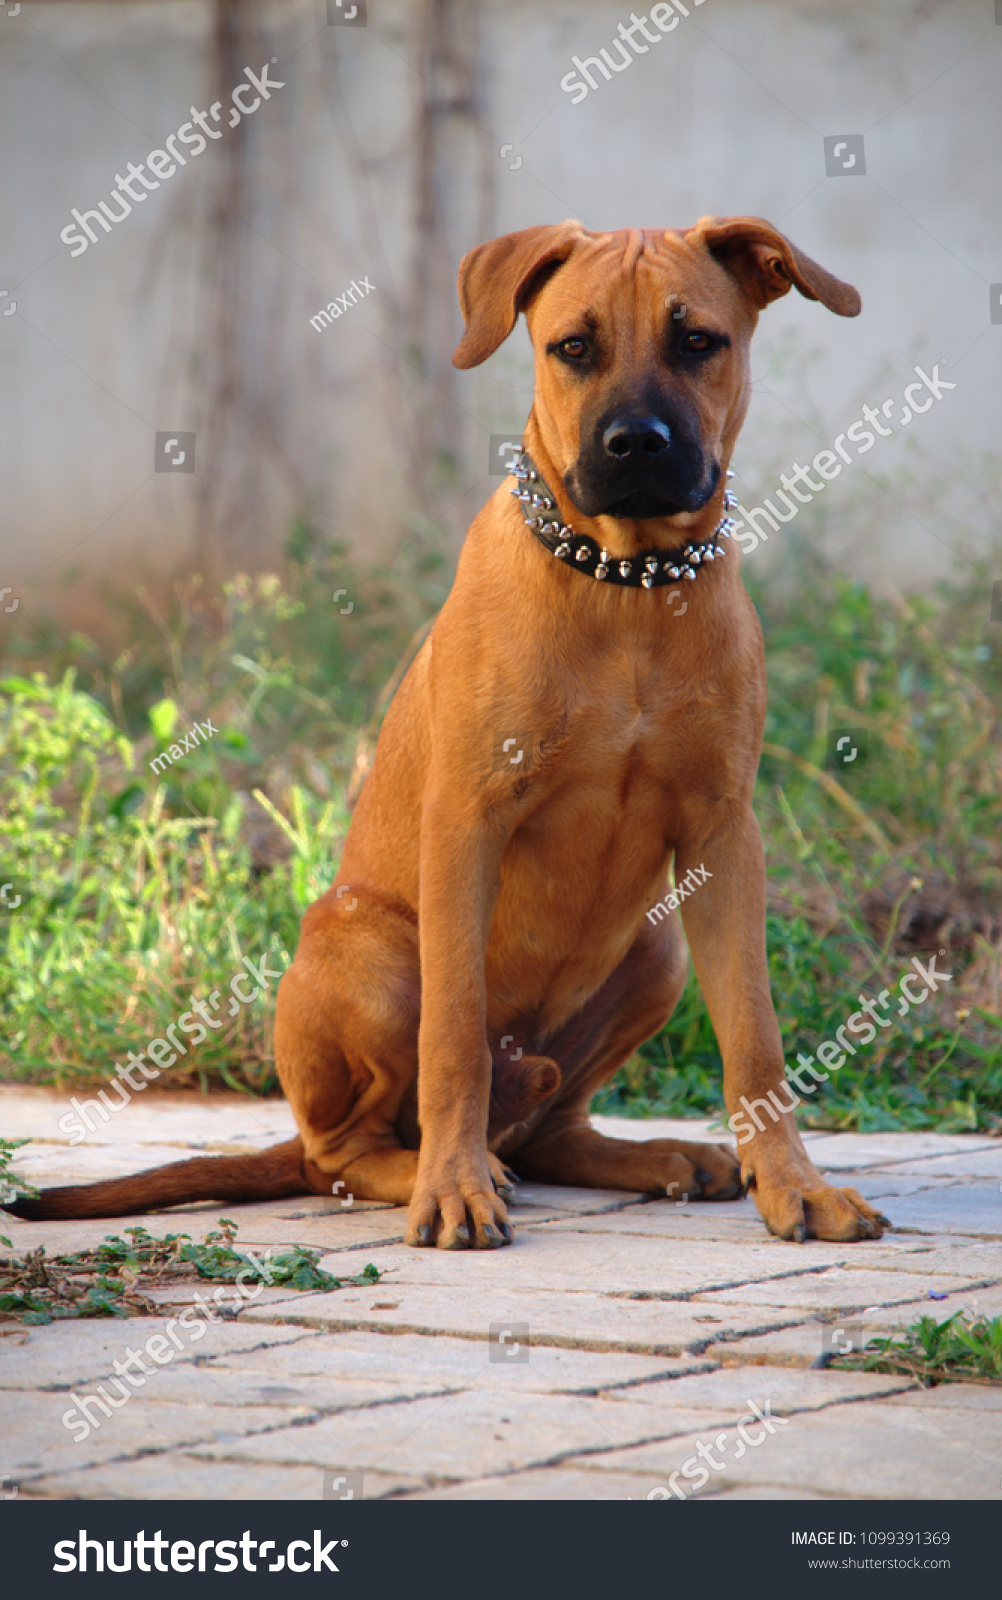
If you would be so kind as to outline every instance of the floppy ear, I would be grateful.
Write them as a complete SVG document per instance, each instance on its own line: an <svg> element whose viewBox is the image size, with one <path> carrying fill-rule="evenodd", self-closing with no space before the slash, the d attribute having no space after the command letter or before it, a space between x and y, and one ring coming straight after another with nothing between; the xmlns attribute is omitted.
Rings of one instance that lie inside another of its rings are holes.
<svg viewBox="0 0 1002 1600"><path fill-rule="evenodd" d="M454 354L452 363L461 370L477 366L487 359L510 334L544 267L564 261L585 234L580 223L570 220L561 224L538 226L503 236L475 248L462 259L458 276L458 293L466 327L465 334Z"/></svg>
<svg viewBox="0 0 1002 1600"><path fill-rule="evenodd" d="M805 298L819 301L836 314L852 318L861 311L861 299L856 289L838 279L795 247L778 231L762 219L747 217L720 219L706 216L684 233L687 243L705 247L738 280L758 311L795 286Z"/></svg>

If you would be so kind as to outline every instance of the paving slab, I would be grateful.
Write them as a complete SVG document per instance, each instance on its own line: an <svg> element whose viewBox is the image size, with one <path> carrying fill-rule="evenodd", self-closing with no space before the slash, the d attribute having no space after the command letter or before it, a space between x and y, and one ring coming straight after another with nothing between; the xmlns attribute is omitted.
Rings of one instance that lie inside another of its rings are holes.
<svg viewBox="0 0 1002 1600"><path fill-rule="evenodd" d="M822 1494L801 1489L797 1490L771 1484L763 1484L711 1494L708 1488L699 1498L711 1501L746 1500L828 1500L854 1498L848 1495Z"/></svg>
<svg viewBox="0 0 1002 1600"><path fill-rule="evenodd" d="M486 1341L491 1322L526 1326L521 1342L598 1350L622 1349L664 1355L702 1354L706 1343L747 1333L764 1332L804 1320L804 1312L743 1306L710 1307L692 1302L637 1300L581 1292L572 1296L533 1291L498 1291L484 1297L456 1293L452 1287L405 1286L397 1288L383 1306L363 1301L361 1292L307 1295L266 1306L251 1306L239 1314L240 1321L277 1323L325 1328L366 1328L397 1333L447 1334Z"/></svg>
<svg viewBox="0 0 1002 1600"><path fill-rule="evenodd" d="M701 1305L759 1306L798 1308L805 1313L824 1316L877 1306L903 1304L916 1299L916 1287L911 1273L858 1270L835 1267L822 1272L774 1279L763 1282L748 1282L739 1287L700 1293L695 1299ZM977 1280L938 1273L928 1279L930 1288L951 1295L981 1287Z"/></svg>
<svg viewBox="0 0 1002 1600"><path fill-rule="evenodd" d="M911 1388L908 1392L895 1397L895 1404L900 1403L925 1411L933 1412L956 1409L997 1414L1002 1412L1002 1383L947 1382L928 1389ZM999 1422L993 1416L986 1430L997 1440L999 1436Z"/></svg>
<svg viewBox="0 0 1002 1600"><path fill-rule="evenodd" d="M70 1099L96 1099L103 1082L85 1088L68 1084L61 1090L45 1087L0 1084L0 1118L8 1138L50 1139L73 1151L99 1144L166 1143L195 1151L206 1149L213 1143L263 1147L293 1137L297 1130L291 1109L284 1098L254 1099L236 1092L219 1091L207 1096L191 1091L165 1089L156 1085L135 1093L129 1103L102 1121L99 1111L89 1113L94 1129L71 1147L68 1134L57 1127L60 1119L71 1112ZM114 1105L117 1095L111 1091L109 1098Z"/></svg>
<svg viewBox="0 0 1002 1600"><path fill-rule="evenodd" d="M703 1250L716 1244L736 1246L734 1254L739 1257L748 1247L770 1252L792 1264L784 1270L804 1271L845 1262L868 1262L881 1242L886 1244L891 1235L885 1235L883 1241L865 1240L842 1243L809 1239L800 1245L771 1236L750 1199L740 1202L702 1204L697 1202L683 1208L668 1200L654 1201L603 1216L562 1217L532 1226L532 1231L541 1235L574 1233L598 1236L632 1235L664 1241L667 1259L675 1260L675 1241L684 1246L698 1244ZM900 1245L901 1250L922 1248L921 1242L910 1236Z"/></svg>
<svg viewBox="0 0 1002 1600"><path fill-rule="evenodd" d="M159 1143L117 1142L82 1144L76 1147L34 1141L18 1152L14 1166L19 1175L38 1188L85 1183L137 1174L164 1164L174 1163L206 1152L198 1148ZM248 1146L235 1146L228 1153L248 1154Z"/></svg>
<svg viewBox="0 0 1002 1600"><path fill-rule="evenodd" d="M642 1202L646 1198L637 1191L597 1189L554 1185L532 1181L516 1183L514 1200L508 1204L517 1212L524 1211L527 1222L537 1220L542 1212L557 1212L562 1215L616 1213Z"/></svg>
<svg viewBox="0 0 1002 1600"><path fill-rule="evenodd" d="M966 1159L967 1155L998 1149L998 1140L989 1135L975 1134L943 1135L932 1132L833 1133L821 1131L805 1131L802 1136L811 1159L819 1169L829 1174L878 1167L886 1167L902 1162L910 1163L944 1155ZM849 1180L839 1176L839 1184Z"/></svg>
<svg viewBox="0 0 1002 1600"><path fill-rule="evenodd" d="M325 1497L325 1470L317 1465L203 1460L180 1451L171 1450L123 1463L113 1462L76 1471L68 1470L35 1478L21 1485L21 1498L47 1498L93 1500L116 1499L141 1501L182 1500L213 1501L316 1501L333 1497L329 1478ZM362 1499L379 1499L417 1487L420 1481L403 1474L365 1473Z"/></svg>
<svg viewBox="0 0 1002 1600"><path fill-rule="evenodd" d="M861 1170L849 1169L827 1174L828 1179L838 1187L855 1189L887 1216L892 1230L897 1227L896 1204L899 1197L912 1195L940 1185L944 1192L960 1180L946 1175L941 1179L902 1174L893 1167Z"/></svg>
<svg viewBox="0 0 1002 1600"><path fill-rule="evenodd" d="M596 1393L638 1387L654 1380L711 1370L716 1363L701 1357L647 1356L616 1350L603 1352L538 1345L530 1346L528 1361L491 1361L491 1347L485 1342L441 1336L431 1339L417 1335L352 1332L325 1334L300 1331L302 1336L295 1346L284 1347L281 1356L282 1381L309 1387L314 1378L374 1382L405 1388L427 1382L439 1388L515 1388L522 1391ZM261 1351L221 1356L201 1368L205 1373L228 1373L236 1376L263 1371Z"/></svg>
<svg viewBox="0 0 1002 1600"><path fill-rule="evenodd" d="M977 1316L998 1317L1002 1312L1002 1286L996 1284L986 1288L981 1287L950 1292L944 1300L932 1300L930 1296L893 1308L883 1308L863 1320L882 1327L891 1323L908 1322L919 1316L932 1316L941 1321L952 1314L959 1311Z"/></svg>
<svg viewBox="0 0 1002 1600"><path fill-rule="evenodd" d="M443 1393L466 1386L457 1382L415 1373L397 1381L359 1378L347 1379L338 1373L316 1374L300 1378L292 1377L285 1368L278 1374L266 1362L268 1352L257 1352L254 1358L257 1364L233 1368L209 1362L162 1369L149 1396L151 1403L182 1404L204 1400L217 1407L244 1408L262 1405L279 1408L287 1413L285 1421L324 1414Z"/></svg>
<svg viewBox="0 0 1002 1600"><path fill-rule="evenodd" d="M912 1235L885 1235L883 1240L869 1244L865 1257L859 1258L869 1270L908 1272L920 1276L934 1276L938 1271L950 1275L970 1276L979 1280L993 1278L1002 1282L1002 1244L960 1235L939 1240L924 1240ZM846 1258L855 1262L856 1257Z"/></svg>
<svg viewBox="0 0 1002 1600"><path fill-rule="evenodd" d="M778 1369L786 1367L810 1368L820 1355L822 1348L821 1322L811 1319L796 1325L774 1329L762 1334L755 1334L719 1343L713 1342L706 1346L704 1353L707 1359L716 1359L723 1367L757 1365Z"/></svg>
<svg viewBox="0 0 1002 1600"><path fill-rule="evenodd" d="M514 1247L489 1251L455 1252L397 1246L374 1251L372 1263L385 1273L384 1289L407 1285L446 1286L483 1299L500 1290L593 1291L605 1295L687 1300L692 1294L763 1280L784 1280L789 1273L810 1275L826 1268L825 1258L843 1260L847 1248L809 1252L797 1245L779 1241L737 1245L715 1241L679 1240L669 1247L649 1236L626 1234L594 1234L548 1228L534 1231L531 1241L516 1234ZM320 1266L339 1277L358 1270L353 1256L334 1252L321 1258Z"/></svg>
<svg viewBox="0 0 1002 1600"><path fill-rule="evenodd" d="M398 1495L394 1498L410 1500L644 1500L652 1488L659 1488L650 1475L559 1467L547 1469L537 1469ZM775 1486L753 1487L712 1495L707 1490L699 1497L709 1499L801 1499L812 1500L834 1498L804 1490L797 1491Z"/></svg>
<svg viewBox="0 0 1002 1600"><path fill-rule="evenodd" d="M716 1369L707 1373L653 1381L644 1385L640 1393L643 1403L709 1409L717 1406L747 1410L750 1400L764 1408L769 1404L772 1415L787 1415L861 1399L871 1399L906 1391L913 1387L911 1380L905 1377L828 1370L806 1371L789 1368L767 1371L757 1366ZM603 1397L615 1401L639 1398L634 1390L617 1390Z"/></svg>
<svg viewBox="0 0 1002 1600"><path fill-rule="evenodd" d="M70 1320L37 1327L18 1326L18 1332L0 1341L0 1390L70 1388L92 1378L100 1379L111 1372L114 1359L125 1358L126 1346L142 1346L151 1335L162 1331L163 1321L153 1318ZM245 1351L268 1350L309 1337L303 1328L277 1325L253 1325L230 1321L207 1325L201 1338L176 1351L172 1364L200 1361L209 1356Z"/></svg>
<svg viewBox="0 0 1002 1600"><path fill-rule="evenodd" d="M742 1414L732 1406L688 1411L639 1401L614 1402L590 1397L479 1391L350 1412L294 1428L278 1428L226 1444L207 1444L191 1451L200 1458L301 1462L307 1454L319 1465L338 1465L355 1470L405 1473L429 1481L491 1476L535 1464L547 1464L574 1451L608 1448L628 1441L670 1437L697 1428L718 1428Z"/></svg>
<svg viewBox="0 0 1002 1600"><path fill-rule="evenodd" d="M511 1501L602 1500L643 1500L652 1484L652 1475L592 1470L582 1467L566 1468L565 1467L538 1468L473 1479L464 1483L444 1484L394 1496L403 1500L488 1500Z"/></svg>
<svg viewBox="0 0 1002 1600"><path fill-rule="evenodd" d="M86 1399L91 1392L86 1383L77 1390L59 1393L33 1390L8 1391L3 1397L4 1439L0 1449L0 1473L7 1472L15 1481L67 1469L74 1469L170 1447L217 1443L288 1423L290 1413L276 1406L249 1405L237 1414L232 1407L214 1406L205 1395L201 1401L175 1405L150 1401L145 1390L132 1390L130 1398L106 1418L97 1405L88 1410L96 1425L87 1437L79 1437L79 1429L63 1426L62 1417L75 1406L74 1394ZM118 1398L117 1390L111 1388L112 1399Z"/></svg>
<svg viewBox="0 0 1002 1600"><path fill-rule="evenodd" d="M887 1168L870 1169L876 1176L886 1172L896 1177L914 1176L926 1180L937 1180L948 1177L976 1178L984 1177L1002 1180L1002 1143L996 1138L989 1147L931 1155L927 1158L900 1161Z"/></svg>
<svg viewBox="0 0 1002 1600"><path fill-rule="evenodd" d="M823 1319L858 1318L871 1333L963 1308L993 1316L1002 1313L1002 1142L978 1135L850 1134L806 1133L810 1156L832 1182L857 1186L896 1224L879 1242L790 1244L769 1237L752 1201L684 1205L631 1193L520 1183L512 1209L517 1244L497 1253L410 1252L401 1246L405 1209L358 1201L344 1208L316 1195L238 1206L204 1203L133 1218L29 1225L0 1217L16 1249L77 1250L134 1225L201 1238L226 1215L238 1222L238 1244L263 1249L307 1243L340 1272L353 1275L370 1259L388 1270L379 1284L316 1296L272 1287L187 1346L79 1447L59 1422L72 1390L90 1394L131 1346L140 1346L206 1283L155 1290L163 1316L119 1322L59 1322L39 1329L0 1323L0 1389L8 1388L0 1471L16 1456L23 1497L320 1500L326 1471L366 1470L365 1498L612 1499L663 1497L665 1476L723 1432L729 1458L698 1491L701 1498L941 1498L946 1497L999 1498L1002 1385L950 1384L923 1391L901 1377L817 1369ZM44 1185L111 1176L202 1153L252 1150L289 1138L296 1129L285 1102L150 1089L73 1147L59 1127L71 1091L0 1086L0 1128L7 1137L33 1137L17 1166ZM593 1119L597 1128L620 1138L733 1143L710 1119ZM738 1458L735 1429L750 1400L769 1408L776 1434ZM519 1359L502 1359L487 1337L490 1322L511 1326Z"/></svg>
<svg viewBox="0 0 1002 1600"><path fill-rule="evenodd" d="M690 1202L684 1205L668 1199L651 1200L622 1208L605 1215L585 1214L575 1217L562 1216L537 1223L535 1218L526 1217L526 1223L542 1232L624 1233L670 1240L705 1239L748 1244L783 1244L769 1235L751 1197L742 1201L724 1202Z"/></svg>
<svg viewBox="0 0 1002 1600"><path fill-rule="evenodd" d="M995 1181L952 1181L944 1179L927 1181L924 1187L909 1195L893 1197L894 1227L929 1234L959 1234L987 1239L1002 1239L1002 1196ZM866 1197L880 1201L880 1190Z"/></svg>
<svg viewBox="0 0 1002 1600"><path fill-rule="evenodd" d="M974 1409L937 1410L893 1399L852 1403L796 1415L780 1425L770 1438L761 1426L750 1435L760 1442L738 1457L739 1438L734 1430L713 1458L723 1460L723 1470L710 1473L709 1483L695 1493L769 1485L862 1499L998 1499L1002 1468L1002 1432L989 1430ZM697 1443L714 1444L708 1435L695 1430L692 1435L579 1460L569 1459L563 1465L655 1476L662 1485L694 1455ZM690 1497L693 1491L681 1477L677 1481Z"/></svg>

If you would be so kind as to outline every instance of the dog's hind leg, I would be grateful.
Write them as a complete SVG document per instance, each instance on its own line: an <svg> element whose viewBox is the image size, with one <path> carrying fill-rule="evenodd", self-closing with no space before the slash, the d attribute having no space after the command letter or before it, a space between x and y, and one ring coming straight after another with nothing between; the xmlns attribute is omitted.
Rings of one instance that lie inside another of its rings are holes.
<svg viewBox="0 0 1002 1600"><path fill-rule="evenodd" d="M315 1192L329 1194L338 1179L358 1198L408 1204L414 1183L418 1151L404 1148L397 1125L416 1076L420 983L416 926L406 909L388 906L357 886L347 904L330 891L306 912L296 958L280 982L275 1024L276 1066L303 1140L305 1178Z"/></svg>
<svg viewBox="0 0 1002 1600"><path fill-rule="evenodd" d="M314 1193L331 1194L337 1181L356 1198L410 1204L416 1176L420 1135L417 1120L418 1029L420 1002L418 935L412 919L398 909L377 904L362 890L351 910L331 892L307 912L295 961L280 981L275 1028L276 1061L281 1082L301 1132L304 1177ZM486 1138L493 1139L508 1127L529 1117L559 1087L560 1071L551 1059L528 1057L514 1065L496 1061ZM503 1163L488 1151L486 1159L498 1195L513 1193Z"/></svg>

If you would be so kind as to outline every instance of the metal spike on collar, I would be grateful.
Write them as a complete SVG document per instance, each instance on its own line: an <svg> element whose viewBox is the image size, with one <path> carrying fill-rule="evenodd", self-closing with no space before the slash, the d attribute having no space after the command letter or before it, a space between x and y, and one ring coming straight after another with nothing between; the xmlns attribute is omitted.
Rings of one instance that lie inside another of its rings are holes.
<svg viewBox="0 0 1002 1600"><path fill-rule="evenodd" d="M714 540L729 538L738 523L725 513L710 538L695 544L690 542L667 552L662 549L643 551L633 558L614 558L587 535L577 533L573 527L534 513L557 511L557 500L522 446L518 451L511 468L517 486L510 491L519 503L527 526L556 559L567 562L572 559L577 569L599 581L621 586L651 588L681 579L695 581L702 567L724 557L727 550ZM737 498L726 488L724 498L725 512L737 507ZM522 486L531 483L538 486L534 491ZM727 477L732 479L734 472L728 468Z"/></svg>

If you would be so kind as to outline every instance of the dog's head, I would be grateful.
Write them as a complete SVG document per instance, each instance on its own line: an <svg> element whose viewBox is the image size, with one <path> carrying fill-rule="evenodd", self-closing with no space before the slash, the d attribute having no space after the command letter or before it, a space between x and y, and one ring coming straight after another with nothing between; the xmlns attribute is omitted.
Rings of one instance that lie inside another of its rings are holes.
<svg viewBox="0 0 1002 1600"><path fill-rule="evenodd" d="M536 360L535 422L543 445L573 503L583 515L641 519L698 512L714 495L744 417L750 395L749 344L760 310L792 288L843 316L858 315L859 294L797 250L785 237L759 218L703 219L685 232L629 230L592 234L575 222L530 228L481 245L465 256L459 271L459 296L467 330L452 360L460 369L479 365L510 335L520 310L526 314Z"/></svg>

